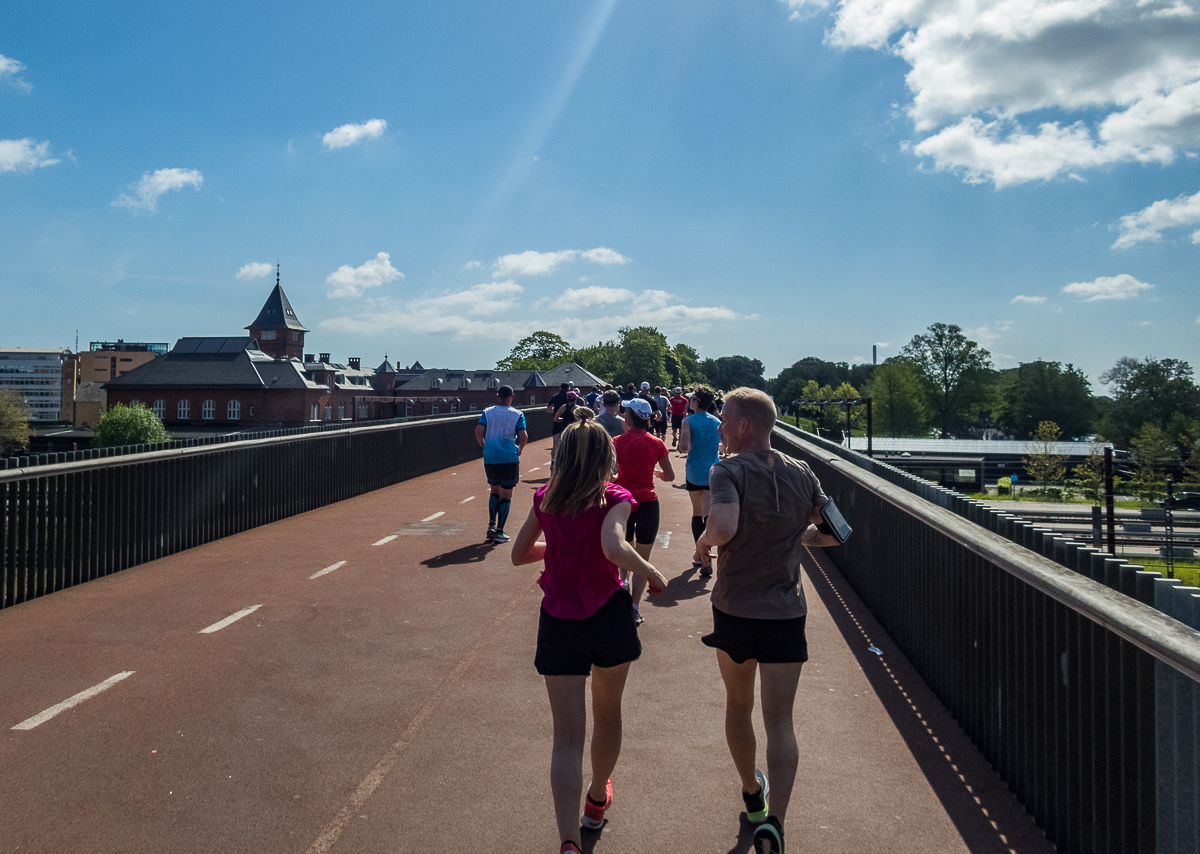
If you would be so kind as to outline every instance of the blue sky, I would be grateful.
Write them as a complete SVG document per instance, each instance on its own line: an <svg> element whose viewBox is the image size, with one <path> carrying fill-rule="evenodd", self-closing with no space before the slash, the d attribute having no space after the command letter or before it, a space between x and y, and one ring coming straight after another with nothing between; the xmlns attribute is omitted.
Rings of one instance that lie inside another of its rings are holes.
<svg viewBox="0 0 1200 854"><path fill-rule="evenodd" d="M1000 368L1039 358L1075 363L1094 380L1123 355L1200 360L1200 8L1199 0L934 0L920 5L898 0L584 0L493 2L291 4L8 3L0 30L0 346L63 346L115 339L174 342L180 336L240 334L270 291L276 262L313 352L448 367L488 367L533 329L556 331L578 347L613 337L622 325L653 325L709 357L739 353L761 359L771 376L805 355L848 361L886 358L933 322L957 323L988 348Z"/></svg>

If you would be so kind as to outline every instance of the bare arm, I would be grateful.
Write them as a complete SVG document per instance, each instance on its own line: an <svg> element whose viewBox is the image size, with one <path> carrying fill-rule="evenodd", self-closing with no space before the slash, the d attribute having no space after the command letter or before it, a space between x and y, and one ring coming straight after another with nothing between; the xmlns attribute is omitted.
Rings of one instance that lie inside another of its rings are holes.
<svg viewBox="0 0 1200 854"><path fill-rule="evenodd" d="M801 541L805 546L826 547L840 545L839 541L831 534L826 534L820 531L817 526L823 524L824 520L818 508L813 508L809 520L810 524L802 534Z"/></svg>
<svg viewBox="0 0 1200 854"><path fill-rule="evenodd" d="M687 454L690 449L690 425L686 418L683 422L677 449L681 454Z"/></svg>
<svg viewBox="0 0 1200 854"><path fill-rule="evenodd" d="M482 449L485 443L486 426L482 424L478 424L475 429L475 437L477 442Z"/></svg>
<svg viewBox="0 0 1200 854"><path fill-rule="evenodd" d="M526 430L518 430L517 435L518 455L519 455L528 442L528 434Z"/></svg>
<svg viewBox="0 0 1200 854"><path fill-rule="evenodd" d="M740 503L711 504L705 530L696 542L696 559L708 566L711 560L710 551L712 546L720 547L729 542L737 532L740 509Z"/></svg>
<svg viewBox="0 0 1200 854"><path fill-rule="evenodd" d="M601 545L606 558L618 567L647 579L649 595L654 596L666 589L668 583L664 576L651 564L639 555L625 539L625 526L632 509L628 502L622 501L611 508L605 516L601 529Z"/></svg>
<svg viewBox="0 0 1200 854"><path fill-rule="evenodd" d="M556 422L560 422L564 419L562 417L568 405L568 404L563 404L555 413L552 420Z"/></svg>
<svg viewBox="0 0 1200 854"><path fill-rule="evenodd" d="M528 515L512 545L511 559L515 566L539 562L545 558L546 543L537 541L542 532L534 508L531 507Z"/></svg>
<svg viewBox="0 0 1200 854"><path fill-rule="evenodd" d="M655 475L660 479L666 482L674 481L675 475L669 454L666 454L658 460L660 471L655 471Z"/></svg>

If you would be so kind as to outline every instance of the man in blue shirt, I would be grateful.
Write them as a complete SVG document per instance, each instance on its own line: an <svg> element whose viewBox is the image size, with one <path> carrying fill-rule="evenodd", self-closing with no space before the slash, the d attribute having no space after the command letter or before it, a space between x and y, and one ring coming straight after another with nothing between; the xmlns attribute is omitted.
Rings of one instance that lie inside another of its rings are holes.
<svg viewBox="0 0 1200 854"><path fill-rule="evenodd" d="M504 385L497 390L498 404L483 411L475 431L476 439L483 451L485 473L491 489L489 500L489 522L485 539L496 544L507 543L511 538L503 531L510 511L512 491L519 479L519 460L521 452L528 441L525 415L511 406L514 394L510 386Z"/></svg>

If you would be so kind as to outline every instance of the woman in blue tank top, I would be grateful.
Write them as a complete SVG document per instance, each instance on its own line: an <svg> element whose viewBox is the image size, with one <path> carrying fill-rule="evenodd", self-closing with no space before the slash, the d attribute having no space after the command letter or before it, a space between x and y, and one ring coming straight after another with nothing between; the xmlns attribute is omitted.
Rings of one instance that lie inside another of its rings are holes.
<svg viewBox="0 0 1200 854"><path fill-rule="evenodd" d="M714 394L708 387L698 386L693 393L689 406L692 412L683 422L678 448L679 452L687 454L685 469L685 485L692 503L693 511L691 523L693 537L696 541L704 531L710 504L709 471L718 459L720 436L718 432L719 419L707 411L713 402ZM693 569L699 569L702 576L706 577L712 574L711 565L693 561Z"/></svg>

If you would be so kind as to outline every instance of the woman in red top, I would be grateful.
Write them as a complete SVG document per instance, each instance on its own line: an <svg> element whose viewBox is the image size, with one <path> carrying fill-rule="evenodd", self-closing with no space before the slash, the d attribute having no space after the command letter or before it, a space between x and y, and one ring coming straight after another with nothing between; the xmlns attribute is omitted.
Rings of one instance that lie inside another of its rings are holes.
<svg viewBox="0 0 1200 854"><path fill-rule="evenodd" d="M545 560L540 583L543 593L534 666L545 679L553 721L551 786L562 854L580 854L580 825L592 829L603 827L605 811L612 801L612 779L621 744L621 700L630 663L640 656L641 647L630 611L631 596L621 583L618 568L649 581L651 596L666 588L666 579L625 541L624 527L635 501L627 490L608 482L615 453L606 429L594 421L594 412L582 406L574 411L575 421L563 429L550 481L536 491L532 509L513 544L512 563L521 565ZM582 761L586 730L586 679L592 675L593 731L591 749L592 778L581 819L579 809L582 790ZM546 542L537 542L544 530Z"/></svg>
<svg viewBox="0 0 1200 854"><path fill-rule="evenodd" d="M626 541L634 542L637 553L648 560L659 529L659 503L655 488L655 476L667 482L673 481L674 474L666 445L648 431L654 413L648 401L642 398L634 398L625 404L626 432L612 440L616 449L618 468L616 483L630 491L637 504L626 526ZM645 579L639 576L634 578L632 587L634 620L639 626L643 621L639 607L646 583Z"/></svg>

